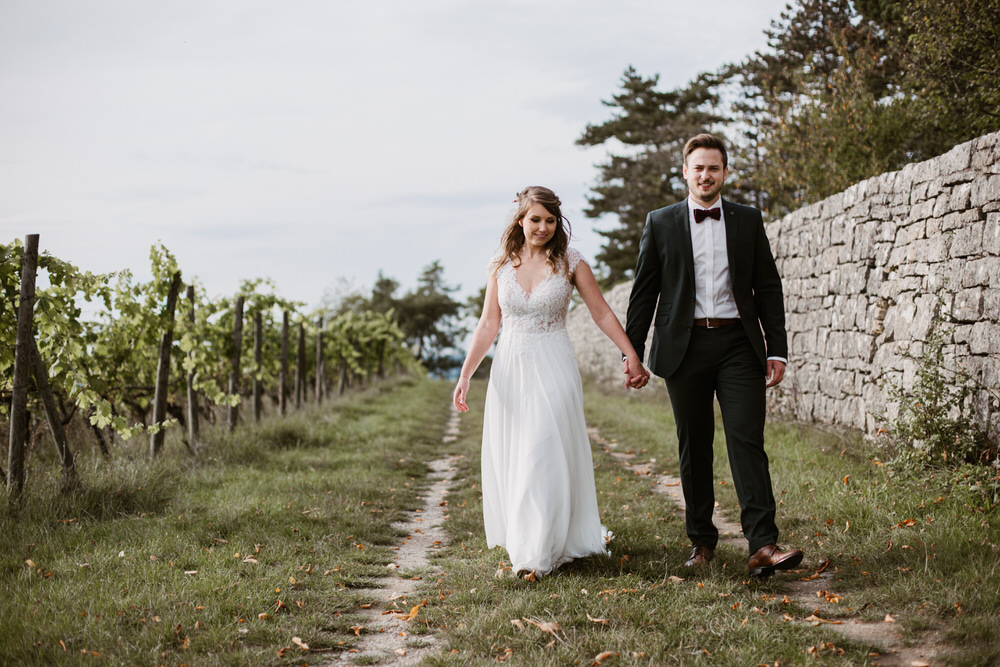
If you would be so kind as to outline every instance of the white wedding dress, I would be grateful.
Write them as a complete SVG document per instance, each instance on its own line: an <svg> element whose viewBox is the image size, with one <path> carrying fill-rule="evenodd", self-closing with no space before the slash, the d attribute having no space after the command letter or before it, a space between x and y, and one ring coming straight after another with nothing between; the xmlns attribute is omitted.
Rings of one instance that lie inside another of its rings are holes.
<svg viewBox="0 0 1000 667"><path fill-rule="evenodd" d="M508 262L497 271L498 297L502 315L502 326L493 361L485 403L482 458L483 506L488 547L503 546L508 552L513 571L526 570L544 574L576 558L606 553L604 530L599 519L591 452L583 411L582 386L574 353L564 323L573 288L566 275L552 272L528 294L516 280L516 270ZM568 249L570 276L582 259L579 251Z"/></svg>

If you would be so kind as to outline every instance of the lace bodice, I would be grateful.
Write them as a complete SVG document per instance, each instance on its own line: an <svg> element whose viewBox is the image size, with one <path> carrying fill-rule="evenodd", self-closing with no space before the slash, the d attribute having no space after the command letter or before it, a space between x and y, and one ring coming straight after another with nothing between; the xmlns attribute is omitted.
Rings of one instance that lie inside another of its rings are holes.
<svg viewBox="0 0 1000 667"><path fill-rule="evenodd" d="M514 331L526 333L543 333L565 330L565 319L573 288L570 279L583 256L571 247L567 252L569 267L569 273L550 273L527 294L518 282L515 268L508 262L501 266L497 273L498 297L502 315L502 326L504 331Z"/></svg>

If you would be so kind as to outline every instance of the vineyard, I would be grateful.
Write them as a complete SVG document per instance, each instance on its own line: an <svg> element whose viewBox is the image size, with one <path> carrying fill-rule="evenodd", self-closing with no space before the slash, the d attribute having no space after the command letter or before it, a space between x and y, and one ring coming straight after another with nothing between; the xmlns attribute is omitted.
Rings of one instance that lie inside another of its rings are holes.
<svg viewBox="0 0 1000 667"><path fill-rule="evenodd" d="M38 234L0 246L0 426L9 437L7 465L0 473L15 506L25 484L26 456L43 437L55 443L66 489L78 485L79 475L68 432L85 434L104 458L113 458L116 445L140 435L149 437L149 457L156 459L164 447L166 429L181 429L180 440L193 458L198 456L200 425L205 421L222 423L232 431L241 420L258 421L265 409L281 414L386 376L419 368L392 313L352 310L333 317L324 311L303 312L304 304L279 297L271 281L245 280L236 294L212 299L197 281L186 282L176 260L162 244L151 247L151 281L141 282L128 270L105 274L89 273L39 250Z"/></svg>

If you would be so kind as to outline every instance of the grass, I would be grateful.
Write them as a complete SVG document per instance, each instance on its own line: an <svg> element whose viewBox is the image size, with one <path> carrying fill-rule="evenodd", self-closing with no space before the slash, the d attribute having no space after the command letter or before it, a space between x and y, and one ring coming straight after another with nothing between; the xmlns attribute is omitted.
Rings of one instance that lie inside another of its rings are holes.
<svg viewBox="0 0 1000 667"><path fill-rule="evenodd" d="M387 385L230 434L221 431L208 434L206 451L198 462L190 461L176 442L162 461L151 463L142 455L146 443L127 443L110 465L81 457L83 489L71 495L59 495L56 466L39 455L29 473L31 486L19 513L8 508L0 520L0 572L5 602L0 613L0 664L301 664L349 647L358 639L350 628L364 596L354 591L384 574L399 536L391 523L420 505L418 496L447 417L448 389L437 382L409 379ZM313 650L309 654L294 645L297 636Z"/></svg>
<svg viewBox="0 0 1000 667"><path fill-rule="evenodd" d="M803 607L785 597L796 573L759 581L747 577L745 552L725 544L710 567L693 577L681 567L689 549L682 520L666 497L653 491L650 478L634 474L598 447L593 450L602 522L616 533L608 555L575 562L535 583L494 576L507 559L502 549L487 550L482 526L479 451L484 383L473 385L473 411L462 416L459 440L442 445L451 387L436 381L407 379L235 432L214 432L204 457L192 462L174 442L161 462L149 464L140 445L118 451L111 466L81 455L83 488L70 496L58 493L57 465L38 452L31 458L30 486L21 512L0 512L0 577L6 601L0 613L0 664L317 664L356 645L360 606L373 601L362 589L384 574L400 535L391 523L420 505L429 461L445 452L462 455L448 500L450 545L435 552L434 572L419 595L428 602L411 624L411 639L434 631L445 648L425 662L432 665L591 665L600 654L607 665L873 664L869 646L803 620L814 612L825 619L881 621L889 614L914 642L930 630L949 645L951 665L1000 663L1000 562L997 507L980 470L907 471L879 459L880 451L853 435L773 420L766 433L784 543L806 549L805 567L815 571L826 563L828 594ZM676 445L665 390L653 387L629 394L587 386L586 416L604 437L668 473L677 475ZM723 509L737 507L719 429L717 441L717 498ZM309 653L295 646L293 636L311 646Z"/></svg>
<svg viewBox="0 0 1000 667"><path fill-rule="evenodd" d="M745 553L725 544L709 569L693 577L681 567L689 548L682 521L665 497L652 491L650 480L626 470L610 456L595 447L595 474L603 523L615 533L610 555L577 562L535 583L493 576L506 555L500 550L487 550L482 532L477 450L481 413L477 407L463 418L463 475L469 482L452 492L449 523L457 542L440 554L445 598L428 608L425 619L445 631L450 648L429 662L434 665L486 665L498 660L531 665L592 664L596 656L609 651L615 655L604 664L641 665L702 664L721 665L798 664L816 658L824 665L872 664L869 645L846 640L828 627L801 622L814 611L824 619L881 621L891 614L908 638L919 639L926 630L937 630L955 652L948 659L954 664L991 664L1000 660L995 638L1000 632L1000 588L997 513L951 474L901 475L878 460L873 446L852 435L772 420L767 437L784 543L806 549L805 567L817 570L826 562L832 591L806 608L786 598L786 585L802 575L784 574L762 581L748 579ZM655 460L656 469L677 475L676 443L665 391L657 387L628 395L588 386L586 396L587 421L621 449L636 452L638 462ZM717 499L724 508L738 507L726 460L720 422L717 438ZM525 620L558 623L559 631L547 634Z"/></svg>

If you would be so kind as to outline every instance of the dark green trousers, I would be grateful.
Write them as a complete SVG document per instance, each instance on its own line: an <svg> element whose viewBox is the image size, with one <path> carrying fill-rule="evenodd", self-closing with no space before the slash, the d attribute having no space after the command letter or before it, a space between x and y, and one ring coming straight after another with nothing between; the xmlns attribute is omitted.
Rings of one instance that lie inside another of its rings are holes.
<svg viewBox="0 0 1000 667"><path fill-rule="evenodd" d="M718 530L712 520L715 501L713 467L713 444L715 429L714 399L718 399L722 417L730 466L741 508L741 523L751 554L763 546L777 542L778 532L775 522L775 506L767 455L764 449L764 429L766 409L765 373L742 327L738 324L712 329L695 327L682 363L666 383L676 423L679 446L680 474L686 506L686 531L693 545L714 548L718 541Z"/></svg>

